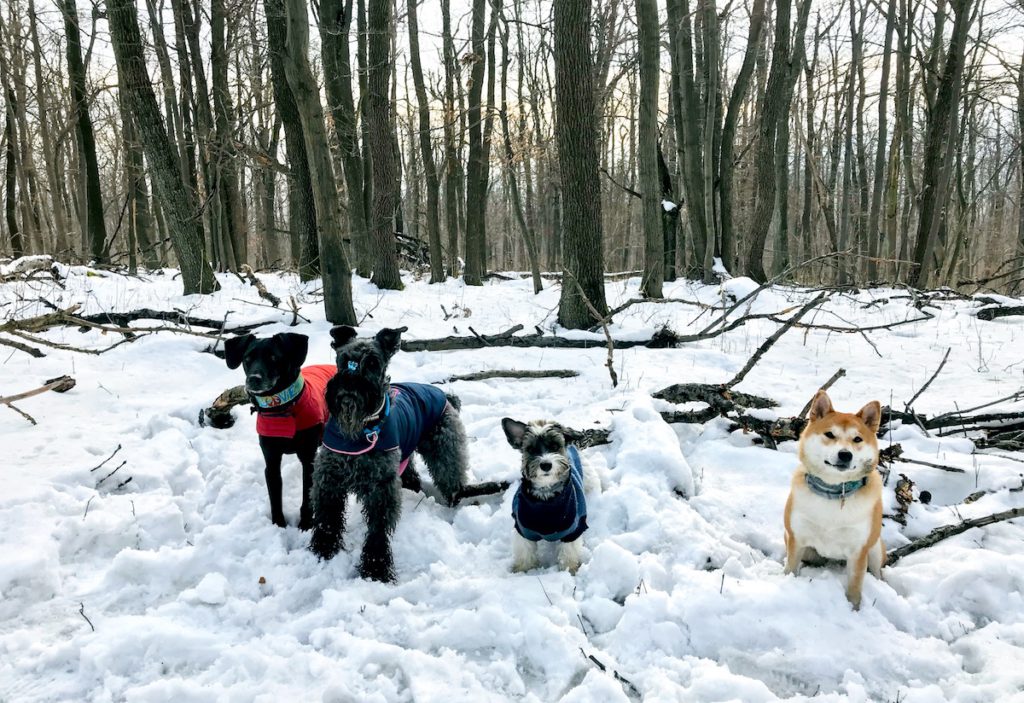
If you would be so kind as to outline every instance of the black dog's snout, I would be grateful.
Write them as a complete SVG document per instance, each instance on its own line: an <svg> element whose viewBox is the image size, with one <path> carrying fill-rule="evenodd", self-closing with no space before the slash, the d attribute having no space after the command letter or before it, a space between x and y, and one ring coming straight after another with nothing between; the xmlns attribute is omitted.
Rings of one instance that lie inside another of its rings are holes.
<svg viewBox="0 0 1024 703"><path fill-rule="evenodd" d="M539 464L540 469L545 472L549 471L554 467L550 461L544 461Z"/></svg>
<svg viewBox="0 0 1024 703"><path fill-rule="evenodd" d="M838 453L838 457L841 462L846 463L850 462L852 460L853 456L852 452L845 450L840 450Z"/></svg>

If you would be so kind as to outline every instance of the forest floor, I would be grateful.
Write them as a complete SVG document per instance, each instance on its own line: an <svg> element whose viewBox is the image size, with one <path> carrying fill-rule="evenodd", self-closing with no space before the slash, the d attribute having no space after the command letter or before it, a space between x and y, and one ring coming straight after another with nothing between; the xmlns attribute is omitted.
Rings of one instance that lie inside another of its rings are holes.
<svg viewBox="0 0 1024 703"><path fill-rule="evenodd" d="M499 419L553 418L575 428L611 428L611 443L582 452L604 475L605 491L590 502L585 563L575 578L549 565L527 574L509 573L512 490L451 509L432 498L403 491L403 514L394 538L397 584L360 581L354 570L364 524L352 506L347 550L323 564L307 550L308 534L271 525L254 417L242 406L230 430L201 427L196 417L221 391L243 380L207 349L213 340L172 331L149 334L98 355L41 345L42 358L0 345L0 396L10 396L66 374L78 382L68 393L47 392L16 403L37 425L0 404L0 701L620 701L1005 701L1024 700L1024 519L974 529L912 554L865 583L863 608L855 613L844 599L841 567L806 568L799 577L784 576L782 513L795 460L794 441L769 450L719 417L704 424L664 424L657 411L681 408L649 396L672 382L727 382L780 324L756 319L723 335L671 349L630 348L614 352L619 387L610 384L603 333L568 333L555 327L559 287L552 279L536 297L528 278L465 288L458 280L432 286L408 276L402 292L383 292L357 277L354 292L363 333L405 324L406 340L497 333L517 325L597 342L589 350L495 348L398 354L391 364L392 379L427 382L487 369L576 369L577 379L454 381L445 388L461 397L474 481L517 479L520 457L506 443ZM901 409L951 352L941 372L914 406L929 415L978 406L1024 387L1024 318L978 319L979 299L939 296L925 301L896 288L834 293L803 321L836 326L880 325L923 317L919 322L859 334L793 328L762 358L737 389L777 400L780 406L757 417L794 416L840 366L848 372L829 391L838 409L854 411L873 398ZM138 277L61 267L64 280L15 281L0 285L0 320L38 315L80 304L76 315L150 308L227 321L227 326L272 320L257 333L302 332L311 336L308 364L334 362L316 284L303 285L291 274L259 274L272 294L295 299L307 321L291 328L292 312L268 308L255 289L226 274L216 295L183 297L175 272ZM1024 505L1024 453L981 451L955 427L945 436L896 422L882 446L899 441L906 457L964 469L962 474L909 463L895 464L885 492L885 513L897 511L893 485L903 472L933 499L910 505L906 526L886 518L882 536L891 550L944 525ZM664 324L681 334L697 332L720 314L692 304L636 304L615 316L609 331L617 340L645 339ZM749 279L717 285L667 283L665 295L716 307L755 288ZM772 286L731 314L791 312L817 292ZM117 333L59 325L35 336L54 343L101 350L122 339ZM286 518L297 523L301 473L290 457L284 474ZM611 306L638 296L638 278L607 283ZM997 405L1000 411L1024 409L1020 399Z"/></svg>

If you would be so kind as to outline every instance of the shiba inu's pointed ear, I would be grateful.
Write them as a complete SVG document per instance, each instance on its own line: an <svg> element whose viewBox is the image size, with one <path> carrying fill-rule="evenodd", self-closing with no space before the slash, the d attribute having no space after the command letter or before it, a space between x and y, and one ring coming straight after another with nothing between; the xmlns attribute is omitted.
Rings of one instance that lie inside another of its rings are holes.
<svg viewBox="0 0 1024 703"><path fill-rule="evenodd" d="M879 430L881 418L881 408L880 404L877 400L870 402L860 409L856 415L876 434Z"/></svg>
<svg viewBox="0 0 1024 703"><path fill-rule="evenodd" d="M833 407L830 398L824 390L819 390L812 400L809 415L809 421L813 422L833 412Z"/></svg>
<svg viewBox="0 0 1024 703"><path fill-rule="evenodd" d="M224 342L224 346L225 358L227 365L230 369L236 369L241 365L244 355L251 345L255 340L254 335L250 334L231 338Z"/></svg>
<svg viewBox="0 0 1024 703"><path fill-rule="evenodd" d="M332 349L336 350L348 343L349 341L357 336L357 331L352 327L345 325L334 326L330 331L332 339Z"/></svg>
<svg viewBox="0 0 1024 703"><path fill-rule="evenodd" d="M509 444L516 449L521 449L527 428L526 424L508 417L502 418L502 426Z"/></svg>
<svg viewBox="0 0 1024 703"><path fill-rule="evenodd" d="M279 346L286 355L289 361L296 366L301 366L305 360L308 352L308 338L305 334L291 333L278 333L273 336Z"/></svg>
<svg viewBox="0 0 1024 703"><path fill-rule="evenodd" d="M409 329L404 326L399 328L385 328L378 332L375 338L380 347L388 358L394 355L399 349L401 334Z"/></svg>

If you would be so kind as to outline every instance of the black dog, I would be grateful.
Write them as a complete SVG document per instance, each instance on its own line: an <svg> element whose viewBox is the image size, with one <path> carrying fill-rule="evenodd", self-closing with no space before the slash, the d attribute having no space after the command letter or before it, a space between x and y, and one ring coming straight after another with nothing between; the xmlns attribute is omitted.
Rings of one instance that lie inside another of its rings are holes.
<svg viewBox="0 0 1024 703"><path fill-rule="evenodd" d="M387 582L395 579L390 539L400 517L402 484L415 489L420 483L409 461L414 450L423 457L434 484L451 506L465 485L467 469L466 437L458 412L459 400L425 384L391 384L386 372L388 363L398 349L402 329L384 329L372 339L356 339L355 329L341 325L331 330L337 357L337 375L328 383L326 397L331 417L325 430L323 444L316 457L312 494L313 528L310 549L321 558L329 559L342 548L347 495L354 492L360 501L368 531L358 567L361 577Z"/></svg>
<svg viewBox="0 0 1024 703"><path fill-rule="evenodd" d="M308 337L301 334L281 333L267 339L257 339L250 334L225 341L225 358L229 368L234 369L241 365L246 373L246 390L257 414L257 431L266 466L265 473L273 524L286 527L282 506L282 486L281 465L283 454L296 454L302 466L303 488L299 527L304 531L312 525L310 498L314 460L328 416L324 393L328 382L337 370L334 365L320 365L301 368L308 351Z"/></svg>

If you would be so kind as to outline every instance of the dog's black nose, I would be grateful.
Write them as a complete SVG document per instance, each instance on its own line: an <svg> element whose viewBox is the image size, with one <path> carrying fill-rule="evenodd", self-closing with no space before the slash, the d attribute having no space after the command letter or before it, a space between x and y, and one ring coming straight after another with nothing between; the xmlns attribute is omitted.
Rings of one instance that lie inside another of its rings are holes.
<svg viewBox="0 0 1024 703"><path fill-rule="evenodd" d="M851 461L853 457L853 453L847 450L842 450L838 452L838 456L839 460L843 463L847 463Z"/></svg>
<svg viewBox="0 0 1024 703"><path fill-rule="evenodd" d="M539 464L540 470L547 472L551 470L553 465L550 461L544 461Z"/></svg>

